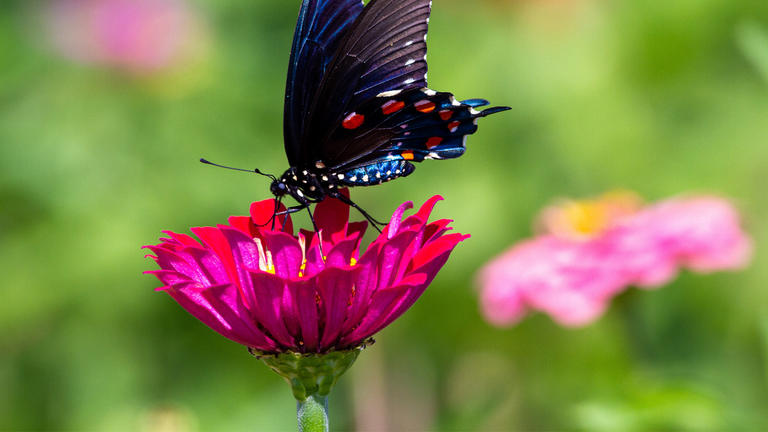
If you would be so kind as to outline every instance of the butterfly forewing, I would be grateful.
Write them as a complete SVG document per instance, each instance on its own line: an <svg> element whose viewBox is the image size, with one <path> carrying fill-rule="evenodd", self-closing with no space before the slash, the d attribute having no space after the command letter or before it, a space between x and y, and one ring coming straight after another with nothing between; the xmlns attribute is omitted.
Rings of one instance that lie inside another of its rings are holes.
<svg viewBox="0 0 768 432"><path fill-rule="evenodd" d="M361 0L303 0L293 42L287 80L284 111L284 131L285 149L291 166L297 166L302 160L306 144L302 141L311 104L315 98L319 83L326 73L326 68L333 58L343 37L362 11L363 7Z"/></svg>
<svg viewBox="0 0 768 432"><path fill-rule="evenodd" d="M310 110L310 115L303 139L307 149L301 164L309 166L319 159L329 166L337 166L353 160L370 151L392 137L388 131L369 131L370 139L340 144L331 139L333 132L343 125L343 120L359 106L383 93L395 90L426 87L426 34L431 2L427 0L372 0L349 29L339 44L337 52L327 68Z"/></svg>

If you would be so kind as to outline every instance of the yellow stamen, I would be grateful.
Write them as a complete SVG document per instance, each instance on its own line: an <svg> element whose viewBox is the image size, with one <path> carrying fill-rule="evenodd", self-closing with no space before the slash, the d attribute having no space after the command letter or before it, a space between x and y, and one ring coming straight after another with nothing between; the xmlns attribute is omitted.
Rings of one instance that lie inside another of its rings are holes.
<svg viewBox="0 0 768 432"><path fill-rule="evenodd" d="M626 191L613 191L594 199L583 200L579 201L573 200L565 200L543 210L538 223L541 231L565 238L576 239L588 239L598 235L616 223L622 218L636 212L641 206L641 200L636 194Z"/></svg>
<svg viewBox="0 0 768 432"><path fill-rule="evenodd" d="M272 260L272 255L270 251L265 249L261 239L257 238L253 238L254 242L256 243L259 256L259 269L267 273L276 274L274 264Z"/></svg>

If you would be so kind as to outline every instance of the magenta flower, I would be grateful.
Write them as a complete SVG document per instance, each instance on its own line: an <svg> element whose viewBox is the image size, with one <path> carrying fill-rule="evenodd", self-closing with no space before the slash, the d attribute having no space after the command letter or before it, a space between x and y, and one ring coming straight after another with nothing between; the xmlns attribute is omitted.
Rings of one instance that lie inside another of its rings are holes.
<svg viewBox="0 0 768 432"><path fill-rule="evenodd" d="M192 60L201 54L204 44L205 34L199 17L185 0L53 0L45 10L46 24L51 42L58 52L68 58L82 63L113 67L133 75L144 75L161 71Z"/></svg>
<svg viewBox="0 0 768 432"><path fill-rule="evenodd" d="M349 222L349 206L329 197L315 206L314 216L318 232L301 230L295 235L290 217L279 217L270 223L275 207L273 199L252 203L249 216L231 217L228 225L192 228L199 241L188 235L168 232L158 245L147 246L161 270L149 271L164 284L158 290L166 292L192 315L225 337L248 347L249 351L288 381L296 398L299 430L328 430L328 395L338 379L352 364L373 335L403 314L421 295L445 263L456 245L469 236L461 234L448 234L450 220L428 221L434 205L443 198L435 195L414 214L402 220L404 212L413 206L409 201L398 208L381 234L360 254L360 246L368 222Z"/></svg>
<svg viewBox="0 0 768 432"><path fill-rule="evenodd" d="M200 241L187 235L168 232L158 245L147 246L161 270L151 271L164 285L157 289L166 292L186 310L205 324L226 337L261 353L323 353L354 348L399 317L417 300L445 263L454 247L469 236L458 234L447 234L449 220L427 221L434 205L442 197L436 196L425 203L417 213L401 220L405 210L413 206L410 202L401 205L394 213L389 224L361 255L359 250L367 222L348 222L349 207L337 200L327 199L316 206L314 216L320 232L301 231L294 236L291 218L280 218L274 230L258 226L267 222L273 214L274 200L252 203L250 217L231 217L227 226L191 228Z"/></svg>
<svg viewBox="0 0 768 432"><path fill-rule="evenodd" d="M540 310L550 315L556 322L566 326L586 325L601 316L613 297L631 285L649 288L659 287L671 281L681 267L700 272L742 269L750 262L753 243L741 228L739 215L732 205L722 198L707 196L679 197L644 207L634 195L627 193L606 195L596 200L579 202L567 201L545 209L539 219L540 236L522 242L489 263L480 271L481 308L488 321L498 326L509 326L519 321L530 310Z"/></svg>

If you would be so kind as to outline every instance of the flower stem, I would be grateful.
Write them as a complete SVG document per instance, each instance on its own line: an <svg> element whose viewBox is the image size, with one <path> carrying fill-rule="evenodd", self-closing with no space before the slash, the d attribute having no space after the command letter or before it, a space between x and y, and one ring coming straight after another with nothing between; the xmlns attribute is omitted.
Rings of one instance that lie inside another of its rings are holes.
<svg viewBox="0 0 768 432"><path fill-rule="evenodd" d="M328 409L328 396L322 396L315 394L308 397L303 401L298 401L297 406L298 428L299 432L329 432Z"/></svg>

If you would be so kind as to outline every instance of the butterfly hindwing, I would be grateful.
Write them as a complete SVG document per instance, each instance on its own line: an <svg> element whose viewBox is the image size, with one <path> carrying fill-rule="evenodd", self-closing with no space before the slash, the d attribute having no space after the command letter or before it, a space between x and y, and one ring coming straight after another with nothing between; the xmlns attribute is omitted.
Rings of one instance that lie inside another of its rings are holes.
<svg viewBox="0 0 768 432"><path fill-rule="evenodd" d="M466 137L477 130L476 119L508 109L507 107L494 107L479 111L474 108L488 105L487 101L478 98L460 102L450 93L433 91L426 88L394 92L391 96L377 97L360 107L360 113L354 113L364 119L359 125L351 116L344 119L343 125L334 136L334 141L339 143L372 140L372 131L388 131L390 138L376 145L373 150L354 162L333 168L345 175L345 181L350 185L372 185L410 174L412 166L400 162L420 162L426 159L449 159L461 156L465 151ZM361 129L366 120L371 126L357 134L355 126Z"/></svg>
<svg viewBox="0 0 768 432"><path fill-rule="evenodd" d="M302 159L301 155L307 151L307 143L302 141L311 103L315 99L318 84L326 74L327 67L337 51L339 43L350 27L363 10L363 3L359 0L304 0L301 7L292 47L287 80L284 111L284 128L285 150L291 165L296 166Z"/></svg>

